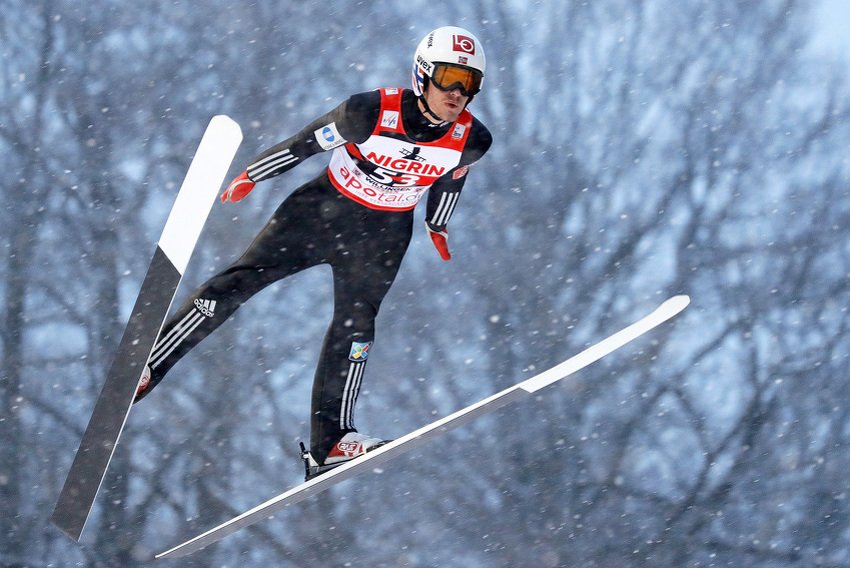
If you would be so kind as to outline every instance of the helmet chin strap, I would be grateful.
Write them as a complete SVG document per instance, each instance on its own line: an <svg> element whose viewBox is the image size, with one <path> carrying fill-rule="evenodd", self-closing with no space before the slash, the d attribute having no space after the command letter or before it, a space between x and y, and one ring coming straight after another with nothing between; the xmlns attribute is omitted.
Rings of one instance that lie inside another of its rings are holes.
<svg viewBox="0 0 850 568"><path fill-rule="evenodd" d="M436 114L429 106L426 100L425 93L430 86L430 82L428 77L426 75L423 85L422 90L422 94L418 96L418 99L421 103L423 110L423 114L430 115L439 121L439 124L434 124L434 126L438 126L446 124L448 122L441 117Z"/></svg>
<svg viewBox="0 0 850 568"><path fill-rule="evenodd" d="M445 124L447 121L437 115L433 111L429 106L425 98L424 94L418 97L418 101L419 100L423 108L423 114L429 114L440 122L440 124ZM434 125L437 126L437 124Z"/></svg>

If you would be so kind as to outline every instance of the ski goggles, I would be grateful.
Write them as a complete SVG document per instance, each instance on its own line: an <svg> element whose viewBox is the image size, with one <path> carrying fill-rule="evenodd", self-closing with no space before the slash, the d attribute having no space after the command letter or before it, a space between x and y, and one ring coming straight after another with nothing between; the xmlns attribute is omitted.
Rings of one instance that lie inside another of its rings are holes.
<svg viewBox="0 0 850 568"><path fill-rule="evenodd" d="M483 79L483 75L479 71L464 67L453 66L446 64L436 64L431 77L432 82L439 90L448 91L458 87L464 96L471 97L480 92Z"/></svg>

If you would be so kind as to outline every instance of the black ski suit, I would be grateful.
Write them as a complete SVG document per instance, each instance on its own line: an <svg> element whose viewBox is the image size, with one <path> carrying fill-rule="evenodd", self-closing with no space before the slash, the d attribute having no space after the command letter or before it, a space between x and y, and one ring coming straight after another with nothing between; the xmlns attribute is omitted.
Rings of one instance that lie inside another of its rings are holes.
<svg viewBox="0 0 850 568"><path fill-rule="evenodd" d="M309 267L327 263L332 267L334 287L334 314L324 341L313 384L311 408L311 452L320 464L343 434L354 430L353 414L367 357L374 338L374 321L383 299L394 280L412 236L413 209L385 209L348 194L329 169L288 196L240 259L195 290L166 324L149 361L152 374L150 386L138 397L146 396L180 358L227 319L244 302L270 284ZM412 169L420 145L434 144L464 130L454 124L432 125L418 109L415 96L411 90L388 89L357 94L292 137L264 151L246 168L250 181L258 182L283 173L312 155L337 146L347 152L360 171L384 179L400 180L405 174L392 168ZM469 115L470 124L457 165L439 176L428 188L426 220L432 230L444 230L457 202L469 165L481 158L493 140L485 126ZM394 160L359 155L356 145L374 136L378 123L392 116L382 99L387 92L397 93L402 125L387 136L416 145L405 153L411 160ZM397 194L389 190L386 194L390 200Z"/></svg>

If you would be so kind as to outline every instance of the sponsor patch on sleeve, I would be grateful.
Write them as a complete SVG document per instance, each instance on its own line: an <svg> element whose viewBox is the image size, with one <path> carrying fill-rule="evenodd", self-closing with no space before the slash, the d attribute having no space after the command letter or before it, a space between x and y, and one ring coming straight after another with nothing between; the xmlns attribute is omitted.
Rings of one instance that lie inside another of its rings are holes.
<svg viewBox="0 0 850 568"><path fill-rule="evenodd" d="M325 150L331 150L348 142L340 135L335 123L333 122L314 131L314 135L319 145Z"/></svg>
<svg viewBox="0 0 850 568"><path fill-rule="evenodd" d="M467 174L469 170L469 166L467 165L456 169L452 174L452 178L456 180L462 178L467 175Z"/></svg>

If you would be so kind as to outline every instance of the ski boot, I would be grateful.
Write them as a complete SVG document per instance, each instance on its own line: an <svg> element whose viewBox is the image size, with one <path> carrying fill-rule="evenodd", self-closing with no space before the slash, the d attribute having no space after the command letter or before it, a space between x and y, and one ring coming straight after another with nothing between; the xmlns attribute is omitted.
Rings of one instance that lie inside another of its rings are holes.
<svg viewBox="0 0 850 568"><path fill-rule="evenodd" d="M134 400L134 404L143 398L149 392L146 392L151 382L151 370L147 363L144 367L137 390L137 392Z"/></svg>
<svg viewBox="0 0 850 568"><path fill-rule="evenodd" d="M308 481L332 469L350 461L390 442L390 440L382 440L378 438L372 438L357 432L349 432L332 448L324 462L319 464L302 442L300 445L301 449L301 457L305 467L305 481Z"/></svg>

